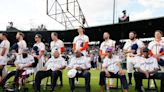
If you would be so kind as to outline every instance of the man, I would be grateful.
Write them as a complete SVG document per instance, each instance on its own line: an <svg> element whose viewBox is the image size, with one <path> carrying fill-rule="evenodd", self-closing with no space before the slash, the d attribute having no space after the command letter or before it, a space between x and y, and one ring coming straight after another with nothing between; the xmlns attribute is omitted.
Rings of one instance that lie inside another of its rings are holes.
<svg viewBox="0 0 164 92"><path fill-rule="evenodd" d="M108 32L104 32L103 37L105 41L102 42L100 46L100 52L99 53L102 59L104 59L106 56L107 55L106 50L108 48L113 48L114 51L115 47L115 43L116 43L114 40L110 39L110 34ZM114 81L113 79L110 79L110 85L112 88Z"/></svg>
<svg viewBox="0 0 164 92"><path fill-rule="evenodd" d="M56 48L53 53L53 56L46 62L45 66L42 70L38 71L35 78L35 82L34 86L35 88L35 92L40 92L40 88L41 80L44 78L51 76L52 84L51 83L52 87L51 92L53 92L56 85L57 79L62 73L62 70L65 68L66 64L66 60L65 62L64 58L61 57L59 52Z"/></svg>
<svg viewBox="0 0 164 92"><path fill-rule="evenodd" d="M149 52L150 56L151 56L157 59L158 63L160 67L161 72L160 70L159 73L160 71L159 77L161 78L162 75L163 77L164 69L164 40L162 39L163 33L162 31L158 30L156 30L154 36L155 34L155 39L148 44L148 48L150 51ZM164 87L161 87L161 92L164 92Z"/></svg>
<svg viewBox="0 0 164 92"><path fill-rule="evenodd" d="M44 58L45 46L43 42L41 42L42 36L40 34L36 34L35 37L35 42L36 42L33 46L32 51L32 55L34 56L35 62L36 60L38 62L35 72L35 75L37 71L43 68L44 60Z"/></svg>
<svg viewBox="0 0 164 92"><path fill-rule="evenodd" d="M24 39L25 35L21 32L17 32L16 37L16 39L19 41L17 42L18 48L18 54L21 54L24 48L25 50L27 47L26 41Z"/></svg>
<svg viewBox="0 0 164 92"><path fill-rule="evenodd" d="M74 89L75 89L75 85L74 81L75 77L84 77L85 79L85 88L86 92L90 92L90 79L91 75L89 71L89 70L91 66L88 60L85 56L82 56L80 51L78 49L75 53L75 57L72 58L67 68L69 71L68 73L69 81L71 92L75 92Z"/></svg>
<svg viewBox="0 0 164 92"><path fill-rule="evenodd" d="M133 66L134 62L133 61L135 56L139 56L140 55L140 51L144 48L144 43L136 38L137 36L136 32L132 31L129 33L129 39L125 44L123 48L124 51L127 57L126 59L127 61L127 70L129 81L129 86L133 85L132 84L132 78Z"/></svg>
<svg viewBox="0 0 164 92"><path fill-rule="evenodd" d="M149 57L149 49L147 48L146 47L143 51L143 57L139 57L135 58L136 62L135 67L134 65L135 69L134 76L136 84L136 89L140 92L144 92L144 90L142 86L142 79L147 78L156 78L160 75L158 73L159 69L158 64L156 58L152 57Z"/></svg>
<svg viewBox="0 0 164 92"><path fill-rule="evenodd" d="M52 40L50 44L51 53L52 53L54 48L58 49L60 54L63 54L65 49L64 46L63 40L62 42L59 38L58 40L58 34L56 32L52 32L51 34L51 38Z"/></svg>
<svg viewBox="0 0 164 92"><path fill-rule="evenodd" d="M18 84L19 78L19 77L22 78L23 76L33 73L33 65L35 62L33 56L27 53L29 52L27 48L25 49L23 49L21 54L18 54L16 57L16 59L14 63L15 63L16 69L16 70L11 72L6 76L4 78L1 82L0 84L3 86L4 86L6 82L10 77L15 76L14 81L14 87L18 86L19 82ZM19 79L21 80L23 79Z"/></svg>
<svg viewBox="0 0 164 92"><path fill-rule="evenodd" d="M110 34L108 32L104 32L103 37L105 41L102 42L100 46L100 52L99 53L103 60L105 58L107 54L106 51L107 48L113 48L114 51L115 45L116 42L114 40L110 39Z"/></svg>
<svg viewBox="0 0 164 92"><path fill-rule="evenodd" d="M79 27L78 29L78 33L79 35L74 38L73 43L73 52L77 52L75 51L80 50L83 55L86 56L87 52L86 50L87 50L89 42L89 40L88 36L84 34L85 29L83 27Z"/></svg>
<svg viewBox="0 0 164 92"><path fill-rule="evenodd" d="M0 82L2 78L2 72L4 68L4 66L8 63L6 62L7 58L7 55L9 51L10 45L10 43L7 38L8 35L6 33L2 33L1 38L2 42L0 44Z"/></svg>
<svg viewBox="0 0 164 92"><path fill-rule="evenodd" d="M58 34L56 32L52 32L51 34L51 38L52 40L50 44L51 53L52 55L54 51L53 50L57 49L58 50L60 55L61 55L62 53L63 55L65 50L63 40L62 42L59 38L58 40ZM62 86L63 85L62 80L62 73L60 77L60 81L59 85Z"/></svg>
<svg viewBox="0 0 164 92"><path fill-rule="evenodd" d="M128 86L125 74L121 67L120 63L119 63L117 58L115 58L112 54L112 48L107 48L106 52L107 54L107 55L103 61L103 63L102 67L103 67L101 72L100 73L100 80L99 85L101 86L100 91L100 92L104 92L106 81L106 77L119 77L121 81L122 86L123 84L124 92L128 92Z"/></svg>
<svg viewBox="0 0 164 92"><path fill-rule="evenodd" d="M163 33L162 31L158 30L156 31L155 32L155 39L151 42L149 43L148 47L150 51L150 55L154 57L158 60L158 64L161 66L164 66L164 40L162 39Z"/></svg>

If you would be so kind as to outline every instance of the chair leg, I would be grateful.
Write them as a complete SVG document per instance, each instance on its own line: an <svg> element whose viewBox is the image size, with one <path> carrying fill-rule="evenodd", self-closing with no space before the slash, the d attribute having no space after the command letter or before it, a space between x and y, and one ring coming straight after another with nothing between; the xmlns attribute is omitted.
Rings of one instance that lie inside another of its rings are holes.
<svg viewBox="0 0 164 92"><path fill-rule="evenodd" d="M116 89L118 89L118 81L119 81L117 77L117 80Z"/></svg>
<svg viewBox="0 0 164 92"><path fill-rule="evenodd" d="M47 90L48 83L49 79L49 76L46 81L46 83L45 87L46 85L45 89Z"/></svg>
<svg viewBox="0 0 164 92"><path fill-rule="evenodd" d="M157 84L156 83L155 79L153 79L153 81L155 85L156 92L158 92Z"/></svg>
<svg viewBox="0 0 164 92"><path fill-rule="evenodd" d="M147 88L149 91L150 87L150 79L148 79L148 83Z"/></svg>

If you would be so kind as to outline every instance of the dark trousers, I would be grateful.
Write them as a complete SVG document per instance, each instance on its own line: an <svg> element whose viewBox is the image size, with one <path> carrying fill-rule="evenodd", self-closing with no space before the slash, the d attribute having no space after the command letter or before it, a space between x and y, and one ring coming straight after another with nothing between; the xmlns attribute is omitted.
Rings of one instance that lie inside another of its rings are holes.
<svg viewBox="0 0 164 92"><path fill-rule="evenodd" d="M108 73L110 73L110 77L113 78L120 78L121 82L121 84L122 84L124 89L128 89L128 87L127 80L125 75L121 75L117 74L119 73L115 74L111 72ZM106 75L104 71L101 71L100 74L100 78L99 76L100 80L99 78L99 84L100 86L104 86L106 83Z"/></svg>
<svg viewBox="0 0 164 92"><path fill-rule="evenodd" d="M85 78L85 88L86 92L90 92L90 79L91 75L89 71L84 71L80 73L77 72L76 76L73 78L69 78L69 82L71 91L73 91L75 89L75 85L74 80L76 77L81 77Z"/></svg>
<svg viewBox="0 0 164 92"><path fill-rule="evenodd" d="M50 70L47 70L49 71L39 71L36 73L34 86L35 92L39 92L38 91L40 92L40 88L41 80L45 78L50 76L51 78L51 85L52 91L53 91L56 85L56 84L58 77L63 73L59 70L54 71Z"/></svg>
<svg viewBox="0 0 164 92"><path fill-rule="evenodd" d="M142 84L142 80L145 79L146 79L146 78L145 74L138 72L134 72L134 77L136 84L136 89L140 92L142 92L141 88ZM164 92L164 86L163 88L164 82L164 73L155 73L154 75L149 77L149 78L154 79L160 79L161 81L161 85L160 92Z"/></svg>
<svg viewBox="0 0 164 92"><path fill-rule="evenodd" d="M8 75L4 77L1 82L1 85L4 86L4 85L8 79L9 79L13 76L15 76L14 80L14 84L15 86L19 84L18 83L19 77L21 77L21 74L25 71L23 70L16 70L18 71L13 71L8 74L6 74Z"/></svg>

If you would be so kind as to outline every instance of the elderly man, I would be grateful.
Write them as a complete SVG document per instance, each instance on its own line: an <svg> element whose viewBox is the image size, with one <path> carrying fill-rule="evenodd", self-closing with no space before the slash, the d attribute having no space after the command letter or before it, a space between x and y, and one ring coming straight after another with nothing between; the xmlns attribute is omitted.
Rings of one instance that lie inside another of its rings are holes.
<svg viewBox="0 0 164 92"><path fill-rule="evenodd" d="M75 57L72 58L67 68L69 70L68 74L70 87L71 88L71 92L76 92L74 91L75 87L74 81L75 77L84 77L85 79L85 88L86 92L90 92L90 79L91 75L89 71L89 70L91 66L88 60L85 56L82 56L80 51L79 50L75 52Z"/></svg>
<svg viewBox="0 0 164 92"><path fill-rule="evenodd" d="M107 48L106 53L107 53L107 57L103 60L102 68L103 67L102 71L100 73L100 80L99 84L101 87L100 92L104 92L105 85L106 79L106 77L119 77L121 81L122 86L123 84L124 92L128 92L128 86L125 74L121 67L120 63L116 61L118 61L118 59L112 55L112 48Z"/></svg>
<svg viewBox="0 0 164 92"><path fill-rule="evenodd" d="M1 82L2 83L0 83L3 87L4 85L9 78L13 76L15 76L14 81L14 86L18 86L18 83L19 77L22 78L22 76L27 75L31 73L33 73L33 66L35 63L34 59L32 55L28 54L28 49L23 49L21 54L17 55L16 57L16 61L14 62L16 67L16 70L11 72L6 76L4 78Z"/></svg>
<svg viewBox="0 0 164 92"><path fill-rule="evenodd" d="M53 55L46 63L42 70L38 71L35 77L35 82L34 86L35 88L35 92L40 92L40 88L41 80L44 78L51 76L52 81L52 85L51 83L52 87L51 92L53 92L56 85L57 79L62 73L62 70L65 68L66 64L66 60L65 62L64 58L61 57L59 52L57 51L59 50L52 50L54 51Z"/></svg>

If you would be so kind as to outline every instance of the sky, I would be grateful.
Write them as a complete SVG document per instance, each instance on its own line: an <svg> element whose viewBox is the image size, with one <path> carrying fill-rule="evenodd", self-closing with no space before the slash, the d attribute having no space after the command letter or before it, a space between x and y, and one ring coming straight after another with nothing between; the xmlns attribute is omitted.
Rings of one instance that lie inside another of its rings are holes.
<svg viewBox="0 0 164 92"><path fill-rule="evenodd" d="M63 30L65 26L63 26L46 15L46 0L1 0L0 7L0 30L5 30L7 25L10 21L14 22L14 26L21 30L29 30L30 28L34 28L41 24L45 25L47 29L52 30L59 30L57 29ZM164 7L164 0L116 0L116 10L115 23L119 22L118 21L118 17L122 16L122 10L126 10L128 15L130 16L130 21L133 21L147 19L160 17L164 16L164 11L163 13ZM104 25L113 23L113 1L115 0L78 0L82 9L83 12L90 27L93 26Z"/></svg>

